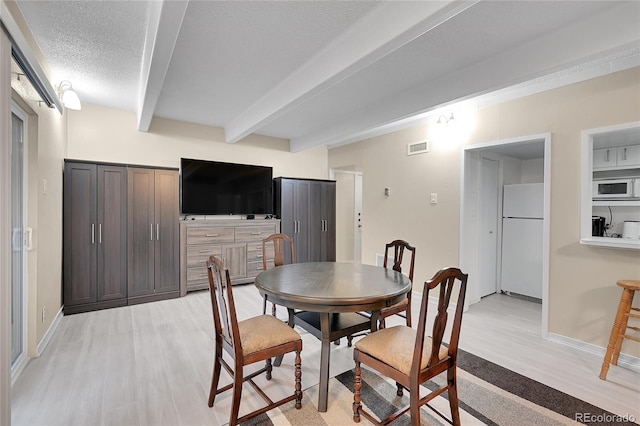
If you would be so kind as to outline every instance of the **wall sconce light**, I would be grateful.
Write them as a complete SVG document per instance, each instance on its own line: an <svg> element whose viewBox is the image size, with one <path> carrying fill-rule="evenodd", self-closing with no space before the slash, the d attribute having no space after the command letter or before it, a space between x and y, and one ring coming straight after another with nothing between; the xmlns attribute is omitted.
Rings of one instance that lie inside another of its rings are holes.
<svg viewBox="0 0 640 426"><path fill-rule="evenodd" d="M443 114L438 118L437 123L437 124L446 126L450 124L455 124L455 118L453 112L452 112L448 118Z"/></svg>
<svg viewBox="0 0 640 426"><path fill-rule="evenodd" d="M65 108L73 110L81 110L81 103L77 94L72 88L70 81L65 80L60 83L59 88L59 97Z"/></svg>

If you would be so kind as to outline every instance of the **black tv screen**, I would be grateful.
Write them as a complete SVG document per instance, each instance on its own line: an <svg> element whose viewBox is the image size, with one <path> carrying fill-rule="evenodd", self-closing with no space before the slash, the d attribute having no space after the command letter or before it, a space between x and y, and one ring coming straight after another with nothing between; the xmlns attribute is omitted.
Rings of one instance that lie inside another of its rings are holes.
<svg viewBox="0 0 640 426"><path fill-rule="evenodd" d="M180 179L181 187L181 214L220 215L273 214L272 189L272 167L189 159L182 158Z"/></svg>

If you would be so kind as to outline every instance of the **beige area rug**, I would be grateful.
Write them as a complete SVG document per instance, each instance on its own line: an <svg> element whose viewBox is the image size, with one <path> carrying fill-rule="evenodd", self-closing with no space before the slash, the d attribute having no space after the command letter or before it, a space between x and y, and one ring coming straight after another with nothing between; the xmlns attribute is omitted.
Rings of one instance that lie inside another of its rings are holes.
<svg viewBox="0 0 640 426"><path fill-rule="evenodd" d="M461 420L463 425L501 425L514 426L563 425L583 423L591 425L634 425L637 419L625 419L471 354L461 351L459 358L458 376ZM262 425L353 425L352 415L353 389L354 376L353 371L346 371L331 379L329 386L329 405L326 413L318 413L317 408L317 385L305 390L302 409L296 410L292 403L271 411L245 424ZM363 368L363 384L362 395L363 403L368 410L380 418L386 417L397 408L408 404L408 392L402 397L396 396L396 383ZM437 425L448 424L424 406L421 411L421 425ZM449 406L446 393L431 402L440 411L449 417ZM391 424L401 426L410 425L410 416L406 414ZM426 388L438 386L444 378L426 384ZM360 424L370 424L364 417ZM426 394L427 388L420 395Z"/></svg>

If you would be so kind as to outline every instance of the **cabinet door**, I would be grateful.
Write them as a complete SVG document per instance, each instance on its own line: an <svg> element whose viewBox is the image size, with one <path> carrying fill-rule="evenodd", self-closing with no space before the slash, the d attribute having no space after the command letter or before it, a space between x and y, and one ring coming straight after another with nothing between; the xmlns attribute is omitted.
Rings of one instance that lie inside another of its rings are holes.
<svg viewBox="0 0 640 426"><path fill-rule="evenodd" d="M101 301L126 298L127 294L127 202L127 173L125 167L97 166L97 235L96 239L97 249L97 300Z"/></svg>
<svg viewBox="0 0 640 426"><path fill-rule="evenodd" d="M324 224L323 217L322 194L324 190L323 186L323 182L315 181L310 182L309 209L309 261L323 261L321 248L322 244Z"/></svg>
<svg viewBox="0 0 640 426"><path fill-rule="evenodd" d="M277 180L276 195L276 202L278 203L276 207L276 212L281 221L281 232L293 238L294 238L294 248L297 244L295 233L297 227L294 218L294 181L285 179ZM289 248L287 244L285 248L286 252L286 257L290 258Z"/></svg>
<svg viewBox="0 0 640 426"><path fill-rule="evenodd" d="M178 172L171 170L155 170L154 210L154 238L155 242L154 253L154 288L156 292L178 291L179 287L179 199L178 191L179 189Z"/></svg>
<svg viewBox="0 0 640 426"><path fill-rule="evenodd" d="M324 221L321 242L321 257L322 261L336 261L336 186L335 182L323 182L323 190L321 194L322 217Z"/></svg>
<svg viewBox="0 0 640 426"><path fill-rule="evenodd" d="M64 304L69 306L86 303L96 302L97 257L96 244L96 192L97 188L95 164L66 163L64 178L64 208L63 212L64 234Z"/></svg>
<svg viewBox="0 0 640 426"><path fill-rule="evenodd" d="M310 209L310 245L311 261L335 261L335 182L311 182Z"/></svg>
<svg viewBox="0 0 640 426"><path fill-rule="evenodd" d="M129 168L128 173L128 261L128 293L129 297L152 294L154 290L154 249L155 241L154 190L155 171L151 169Z"/></svg>
<svg viewBox="0 0 640 426"><path fill-rule="evenodd" d="M640 167L640 144L638 145L634 145L618 147L617 152L617 167Z"/></svg>
<svg viewBox="0 0 640 426"><path fill-rule="evenodd" d="M617 163L617 148L603 148L599 149L593 149L593 169L615 167Z"/></svg>
<svg viewBox="0 0 640 426"><path fill-rule="evenodd" d="M297 223L296 227L296 231L293 236L297 263L311 261L310 249L310 185L310 181L294 181L293 207L294 213L294 219Z"/></svg>
<svg viewBox="0 0 640 426"><path fill-rule="evenodd" d="M240 243L238 244L230 244L222 246L222 254L224 263L229 272L232 283L234 279L246 278L247 257L246 256L246 243Z"/></svg>

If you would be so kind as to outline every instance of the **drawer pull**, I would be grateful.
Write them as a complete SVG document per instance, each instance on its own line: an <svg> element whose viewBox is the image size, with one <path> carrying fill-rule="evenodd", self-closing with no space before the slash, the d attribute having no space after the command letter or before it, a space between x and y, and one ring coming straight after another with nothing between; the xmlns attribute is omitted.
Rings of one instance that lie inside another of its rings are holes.
<svg viewBox="0 0 640 426"><path fill-rule="evenodd" d="M249 235L261 235L261 232L253 232Z"/></svg>
<svg viewBox="0 0 640 426"><path fill-rule="evenodd" d="M264 256L261 254L256 254L256 258L261 258Z"/></svg>
<svg viewBox="0 0 640 426"><path fill-rule="evenodd" d="M220 235L216 233L217 234L205 234L206 237L216 237Z"/></svg>
<svg viewBox="0 0 640 426"><path fill-rule="evenodd" d="M204 254L210 253L210 251L208 250L202 250L198 252Z"/></svg>

